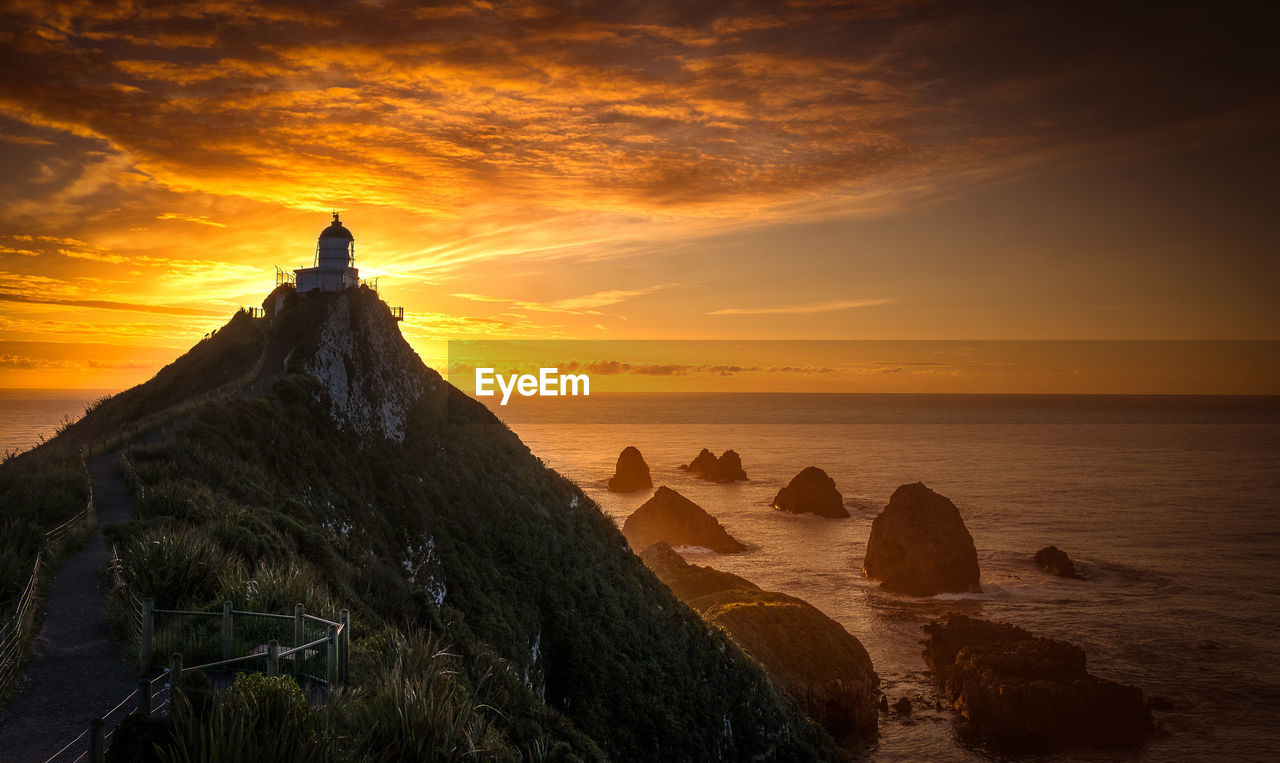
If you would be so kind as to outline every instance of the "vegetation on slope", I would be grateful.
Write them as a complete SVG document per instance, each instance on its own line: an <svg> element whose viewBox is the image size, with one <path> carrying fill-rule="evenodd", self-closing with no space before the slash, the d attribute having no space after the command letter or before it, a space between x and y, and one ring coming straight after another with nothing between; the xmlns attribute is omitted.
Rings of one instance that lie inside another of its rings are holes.
<svg viewBox="0 0 1280 763"><path fill-rule="evenodd" d="M170 439L131 448L132 462L148 491L134 521L113 529L130 587L164 607L217 609L225 598L251 610L288 611L297 600L320 614L348 606L356 627L352 698L295 723L324 759L359 757L361 749L394 749L405 729L396 719L418 711L463 719L477 755L502 759L714 760L748 758L810 760L833 756L829 738L798 711L732 643L681 603L641 564L611 521L578 488L544 467L500 421L419 363L387 366L359 354L341 359L343 380L416 373L424 393L408 411L404 442L361 435L334 415L335 383L297 373L318 343L307 333L321 304L312 297L277 318L268 337L242 327L243 340L260 348L287 336L295 351L263 394L211 401L183 420ZM376 322L391 319L373 295L354 294L328 308L350 310L355 333L384 330ZM448 652L450 659L397 665L387 643L412 643L416 652ZM173 732L188 746L216 716L206 714ZM218 700L223 723L248 723L228 703ZM186 357L175 366L198 377L198 361ZM119 417L111 400L96 413L105 421ZM357 744L351 730L356 717L365 740ZM452 757L440 746L431 757ZM239 368L254 366L245 352Z"/></svg>

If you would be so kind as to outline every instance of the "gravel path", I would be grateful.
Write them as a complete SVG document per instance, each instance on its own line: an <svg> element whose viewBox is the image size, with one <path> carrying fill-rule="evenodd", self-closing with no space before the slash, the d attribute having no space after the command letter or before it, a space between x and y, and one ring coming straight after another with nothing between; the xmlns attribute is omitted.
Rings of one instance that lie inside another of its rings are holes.
<svg viewBox="0 0 1280 763"><path fill-rule="evenodd" d="M90 720L109 711L137 688L139 679L113 639L106 621L107 599L100 587L99 571L110 559L109 549L105 546L101 527L130 519L134 502L117 469L117 454L108 452L89 461L99 526L84 547L59 566L43 611L45 615L42 629L36 638L32 655L25 665L21 688L8 702L0 718L0 761L42 763L87 728ZM108 721L108 729L134 707L134 700Z"/></svg>

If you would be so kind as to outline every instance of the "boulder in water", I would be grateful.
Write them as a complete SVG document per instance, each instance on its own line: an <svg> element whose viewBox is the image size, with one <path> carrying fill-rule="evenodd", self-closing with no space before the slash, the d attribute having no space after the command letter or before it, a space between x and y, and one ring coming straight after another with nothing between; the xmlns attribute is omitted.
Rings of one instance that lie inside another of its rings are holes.
<svg viewBox="0 0 1280 763"><path fill-rule="evenodd" d="M831 518L848 518L850 515L844 507L842 496L835 486L834 480L818 467L810 466L798 473L775 497L772 504L775 509L791 513L810 513Z"/></svg>
<svg viewBox="0 0 1280 763"><path fill-rule="evenodd" d="M735 553L745 550L746 546L730 536L717 520L698 505L666 486L661 486L648 501L643 504L624 521L622 531L633 549L644 549L657 542L664 542L674 546L698 546L720 553Z"/></svg>
<svg viewBox="0 0 1280 763"><path fill-rule="evenodd" d="M617 461L614 475L608 480L608 490L615 492L631 492L639 490L652 488L652 482L649 468L639 450L633 446L628 446L621 451Z"/></svg>
<svg viewBox="0 0 1280 763"><path fill-rule="evenodd" d="M873 521L863 565L864 574L870 579L880 581L883 590L917 596L929 596L947 592L980 592L979 570L975 546L958 510L950 500L918 482L898 487L880 515Z"/></svg>
<svg viewBox="0 0 1280 763"><path fill-rule="evenodd" d="M1075 569L1073 562L1065 552L1052 545L1041 549L1034 555L1035 562L1041 569L1055 576L1078 579L1082 579Z"/></svg>
<svg viewBox="0 0 1280 763"><path fill-rule="evenodd" d="M647 548L641 556L646 565L683 601L699 612L709 622L720 627L731 639L758 661L769 675L789 693L812 718L822 724L836 739L847 743L874 738L877 732L878 679L866 650L845 628L803 600L780 593L765 591L744 578L708 567L689 564L668 545L660 543Z"/></svg>
<svg viewBox="0 0 1280 763"><path fill-rule="evenodd" d="M978 729L1000 745L1041 750L1077 746L1138 746L1155 726L1140 689L1089 675L1083 650L1066 642L1039 637L1013 625L988 621L950 613L923 627L929 636L925 643L924 657L945 697Z"/></svg>
<svg viewBox="0 0 1280 763"><path fill-rule="evenodd" d="M710 451L704 447L693 461L680 467L699 478L718 483L749 480L743 469L739 454L732 450L727 450L718 458Z"/></svg>

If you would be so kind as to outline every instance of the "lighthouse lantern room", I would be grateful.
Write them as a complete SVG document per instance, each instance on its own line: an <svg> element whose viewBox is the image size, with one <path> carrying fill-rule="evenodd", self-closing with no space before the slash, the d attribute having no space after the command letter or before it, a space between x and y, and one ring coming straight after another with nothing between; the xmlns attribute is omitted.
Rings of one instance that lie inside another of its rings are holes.
<svg viewBox="0 0 1280 763"><path fill-rule="evenodd" d="M339 216L335 211L332 223L319 236L314 267L295 269L296 290L301 294L312 290L335 291L357 287L359 283L358 271L354 266L354 236L340 223Z"/></svg>

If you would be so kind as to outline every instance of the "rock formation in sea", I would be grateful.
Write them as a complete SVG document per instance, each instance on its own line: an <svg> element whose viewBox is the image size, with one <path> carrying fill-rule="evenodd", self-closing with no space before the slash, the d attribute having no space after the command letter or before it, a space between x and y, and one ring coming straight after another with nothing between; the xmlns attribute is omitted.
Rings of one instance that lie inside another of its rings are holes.
<svg viewBox="0 0 1280 763"><path fill-rule="evenodd" d="M844 507L842 496L836 488L834 480L818 467L810 466L802 470L783 488L776 495L772 504L775 509L791 513L810 513L831 518L846 518L851 516Z"/></svg>
<svg viewBox="0 0 1280 763"><path fill-rule="evenodd" d="M1070 643L1036 636L1016 626L949 613L923 627L928 634L923 655L944 695L976 728L998 746L1037 750L1071 747L1111 747L1140 745L1155 726L1140 689L1088 674L1084 650Z"/></svg>
<svg viewBox="0 0 1280 763"><path fill-rule="evenodd" d="M698 546L720 553L735 553L745 550L746 546L731 536L718 521L701 507L670 488L661 485L648 501L643 504L624 521L622 531L633 549L642 550L657 542L664 542L674 546Z"/></svg>
<svg viewBox="0 0 1280 763"><path fill-rule="evenodd" d="M862 569L869 579L880 581L883 590L917 596L929 596L947 592L980 592L978 560L974 543L956 507L950 500L918 482L899 486L879 516L873 521Z"/></svg>
<svg viewBox="0 0 1280 763"><path fill-rule="evenodd" d="M1076 570L1073 562L1065 552L1052 545L1041 549L1035 554L1034 561L1043 570L1055 576L1078 579L1082 578Z"/></svg>
<svg viewBox="0 0 1280 763"><path fill-rule="evenodd" d="M615 492L631 492L639 490L652 488L652 481L649 468L640 451L635 446L628 446L621 451L617 461L614 474L608 481L608 490Z"/></svg>
<svg viewBox="0 0 1280 763"><path fill-rule="evenodd" d="M805 601L780 593L767 591L737 575L689 563L666 544L658 543L645 550L641 558L673 592L710 622L718 626L759 663L800 704L801 708L844 744L875 738L877 730L878 679L866 649L845 628Z"/></svg>
<svg viewBox="0 0 1280 763"><path fill-rule="evenodd" d="M709 449L703 448L693 461L686 465L681 466L682 470L688 471L696 477L710 481L720 483L749 480L742 467L740 456L732 449L725 451L718 459Z"/></svg>

